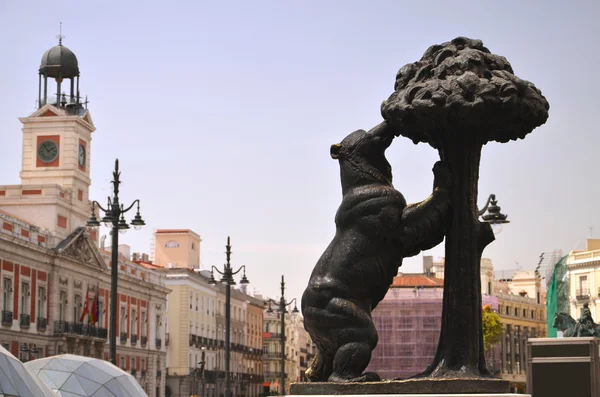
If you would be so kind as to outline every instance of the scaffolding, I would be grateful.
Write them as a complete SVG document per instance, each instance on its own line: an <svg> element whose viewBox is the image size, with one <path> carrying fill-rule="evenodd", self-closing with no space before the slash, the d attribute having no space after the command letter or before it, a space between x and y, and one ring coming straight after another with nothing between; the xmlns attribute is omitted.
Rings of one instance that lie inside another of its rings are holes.
<svg viewBox="0 0 600 397"><path fill-rule="evenodd" d="M443 288L424 288L390 288L386 296L379 304L373 312L372 317L379 336L379 343L373 352L370 363L366 371L372 371L378 373L382 379L407 378L423 371L433 360L438 343L441 326Z"/></svg>

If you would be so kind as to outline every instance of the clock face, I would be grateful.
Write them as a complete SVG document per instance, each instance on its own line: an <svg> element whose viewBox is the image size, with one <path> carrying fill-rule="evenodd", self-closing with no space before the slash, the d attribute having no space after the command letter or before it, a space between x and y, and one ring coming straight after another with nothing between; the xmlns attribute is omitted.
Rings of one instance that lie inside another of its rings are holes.
<svg viewBox="0 0 600 397"><path fill-rule="evenodd" d="M45 140L40 143L37 151L38 157L42 162L46 163L50 163L56 160L58 157L59 152L57 143L51 140Z"/></svg>
<svg viewBox="0 0 600 397"><path fill-rule="evenodd" d="M79 152L78 159L80 167L85 167L86 157L86 153L85 146L81 144L79 146Z"/></svg>

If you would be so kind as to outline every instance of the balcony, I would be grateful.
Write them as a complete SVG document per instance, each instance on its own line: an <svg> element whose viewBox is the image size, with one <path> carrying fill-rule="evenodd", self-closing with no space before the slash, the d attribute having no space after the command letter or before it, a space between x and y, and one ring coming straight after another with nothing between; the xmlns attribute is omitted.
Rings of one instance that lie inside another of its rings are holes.
<svg viewBox="0 0 600 397"><path fill-rule="evenodd" d="M131 345L134 346L137 344L137 335L133 334L131 334L130 339Z"/></svg>
<svg viewBox="0 0 600 397"><path fill-rule="evenodd" d="M125 344L127 340L127 333L125 332L121 332L120 335L120 342L121 344Z"/></svg>
<svg viewBox="0 0 600 397"><path fill-rule="evenodd" d="M20 318L19 323L21 328L24 329L28 329L30 326L30 315L26 314L20 314Z"/></svg>
<svg viewBox="0 0 600 397"><path fill-rule="evenodd" d="M588 300L590 296L590 290L587 288L583 289L576 290L576 299L579 300Z"/></svg>
<svg viewBox="0 0 600 397"><path fill-rule="evenodd" d="M155 343L156 349L161 349L162 345L162 340L160 338L156 338Z"/></svg>
<svg viewBox="0 0 600 397"><path fill-rule="evenodd" d="M3 310L2 313L2 325L7 325L12 326L13 320L13 315L12 311Z"/></svg>
<svg viewBox="0 0 600 397"><path fill-rule="evenodd" d="M36 321L37 329L39 332L43 332L46 331L47 325L47 319L42 317L38 317Z"/></svg>
<svg viewBox="0 0 600 397"><path fill-rule="evenodd" d="M196 345L197 341L197 339L196 335L194 335L190 334L189 337L189 345L191 346Z"/></svg>
<svg viewBox="0 0 600 397"><path fill-rule="evenodd" d="M281 338L281 334L279 333L264 332L263 335L263 339L276 339L280 340Z"/></svg>
<svg viewBox="0 0 600 397"><path fill-rule="evenodd" d="M54 321L54 336L68 335L72 335L84 337L89 337L102 339L106 340L108 336L108 332L107 329L86 324L63 321Z"/></svg>
<svg viewBox="0 0 600 397"><path fill-rule="evenodd" d="M146 347L147 343L147 337L145 336L141 336L140 340L141 346L142 347Z"/></svg>
<svg viewBox="0 0 600 397"><path fill-rule="evenodd" d="M263 358L270 359L281 359L282 355L280 352L268 352L263 354Z"/></svg>

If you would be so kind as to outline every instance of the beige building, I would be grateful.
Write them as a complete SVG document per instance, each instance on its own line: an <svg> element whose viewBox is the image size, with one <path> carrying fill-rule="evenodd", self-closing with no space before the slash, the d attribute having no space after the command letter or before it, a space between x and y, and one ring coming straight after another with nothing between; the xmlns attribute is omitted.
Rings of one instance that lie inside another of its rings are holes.
<svg viewBox="0 0 600 397"><path fill-rule="evenodd" d="M14 354L26 360L64 353L71 353L107 359L110 293L110 253L98 247L98 231L84 226L91 214L89 197L90 175L91 134L95 129L90 113L71 86L70 95L53 98L47 96L47 80L61 73L62 79L57 79L57 85L80 79L77 59L71 51L60 44L44 54L40 71L39 109L27 117L21 118L23 129L21 184L0 186L0 267L2 310L0 342ZM119 261L119 309L117 313L117 364L133 374L150 396L164 396L164 375L166 352L162 339L167 290L164 278L158 272L131 262L124 246L119 249L124 253Z"/></svg>
<svg viewBox="0 0 600 397"><path fill-rule="evenodd" d="M584 303L588 303L593 317L597 323L600 318L600 239L588 239L586 243L586 249L581 251L571 251L567 259L567 275L569 282L570 315L577 320L581 315Z"/></svg>
<svg viewBox="0 0 600 397"><path fill-rule="evenodd" d="M207 284L210 273L199 271L201 237L189 229L166 229L155 231L155 263L144 263L166 276L166 284L172 291L168 297L168 333L170 341L167 362L167 386L171 397L179 397L203 394L208 397L224 396L225 387L225 286L221 284L213 285ZM263 300L247 295L244 290L231 288L230 371L232 397L258 397L262 386L262 346ZM199 370L203 351L205 360L204 375Z"/></svg>
<svg viewBox="0 0 600 397"><path fill-rule="evenodd" d="M298 313L293 313L289 309L285 316L285 392L289 393L290 382L307 381L305 374L309 363L313 358L316 349L304 327L302 316ZM273 305L273 312L265 311L264 318L263 349L265 386L268 382L268 385L272 393L280 393L281 365L281 315Z"/></svg>

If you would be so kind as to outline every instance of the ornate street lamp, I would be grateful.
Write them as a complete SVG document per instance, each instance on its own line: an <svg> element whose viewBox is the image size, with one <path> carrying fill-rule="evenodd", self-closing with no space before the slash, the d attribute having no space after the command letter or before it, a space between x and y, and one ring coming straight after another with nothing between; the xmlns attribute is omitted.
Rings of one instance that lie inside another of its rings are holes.
<svg viewBox="0 0 600 397"><path fill-rule="evenodd" d="M497 200L495 194L491 194L488 199L485 205L482 209L478 211L478 215L484 220L482 221L489 223L492 227L494 234L500 233L503 229L502 224L511 223L507 219L507 215L500 212L501 208L497 204Z"/></svg>
<svg viewBox="0 0 600 397"><path fill-rule="evenodd" d="M243 275L240 281L240 284L249 284L249 281L246 276L246 268L243 264L237 271L233 271L230 262L231 250L230 237L227 238L226 253L226 263L222 272L214 266L211 267L211 276L207 283L214 285L218 283L214 276L214 271L215 271L222 276L220 282L225 284L226 296L225 308L226 330L225 347L226 351L225 358L225 370L226 374L225 397L231 397L230 368L230 339L231 305L230 286L235 284L233 276L237 274L243 269Z"/></svg>
<svg viewBox="0 0 600 397"><path fill-rule="evenodd" d="M119 233L125 233L130 227L123 215L132 209L137 203L137 212L130 224L138 231L145 223L140 214L140 199L134 200L132 204L126 208L120 203L119 196L120 175L118 158L115 162L115 169L113 172L113 198L108 197L108 201L106 209L100 205L97 201L92 201L92 214L87 224L88 227L99 227L101 222L106 226L111 228L112 241L111 254L111 290L109 344L109 359L112 364L117 365L116 358L116 342L117 314L118 294L117 296L118 274L118 242ZM100 222L96 217L96 206L106 214Z"/></svg>
<svg viewBox="0 0 600 397"><path fill-rule="evenodd" d="M291 313L299 313L296 303L296 298L292 299L290 302L286 302L284 295L285 286L284 277L282 274L281 281L281 296L279 302L273 301L272 299L268 299L267 301L269 305L266 313L273 313L273 310L271 306L271 302L279 306L277 310L281 315L281 341L280 339L281 347L281 381L280 379L281 387L281 395L284 396L285 394L285 325L285 315L287 312L287 307L294 303L294 307Z"/></svg>

